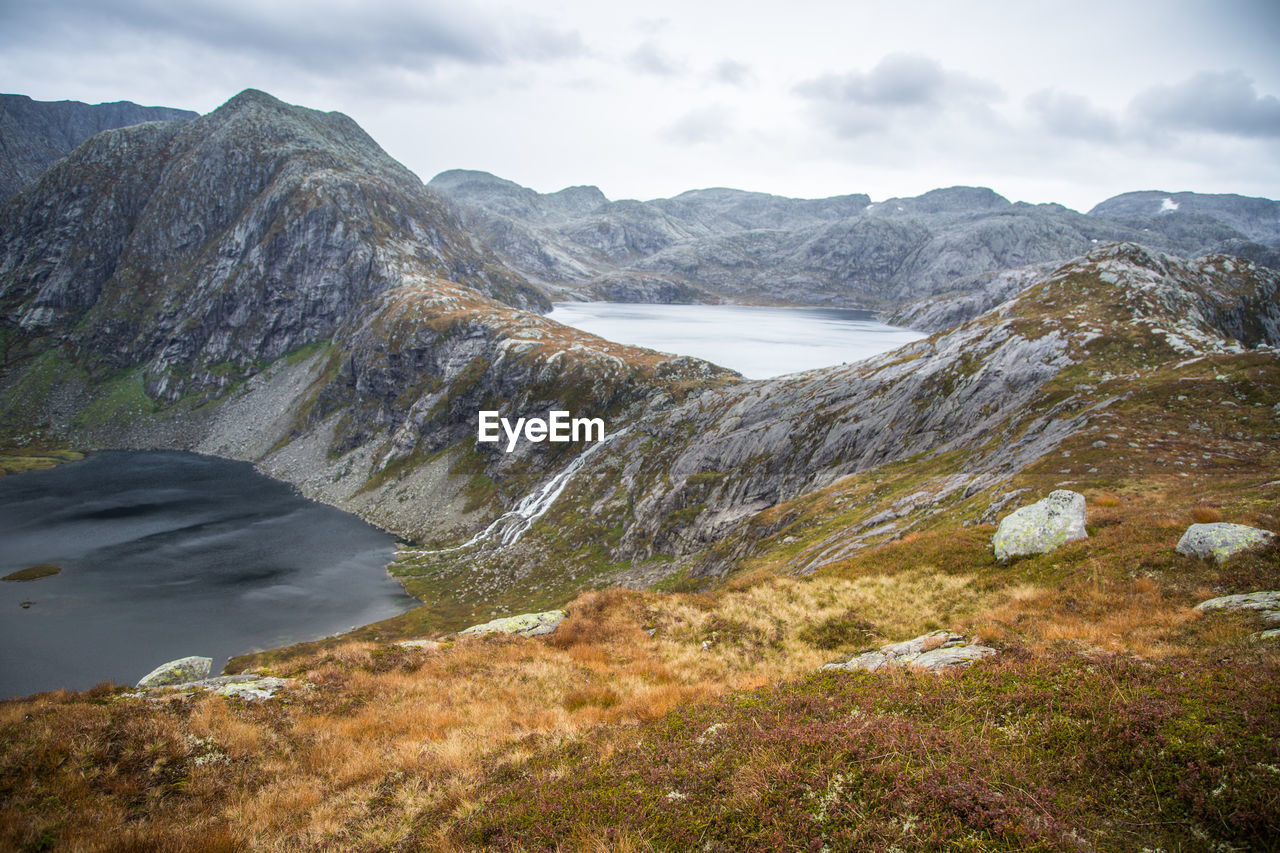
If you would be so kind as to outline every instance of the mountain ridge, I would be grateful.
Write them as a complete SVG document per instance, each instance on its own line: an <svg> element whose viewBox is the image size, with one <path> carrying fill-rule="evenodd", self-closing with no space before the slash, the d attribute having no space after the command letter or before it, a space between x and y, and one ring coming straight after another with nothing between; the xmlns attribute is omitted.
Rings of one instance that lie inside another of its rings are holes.
<svg viewBox="0 0 1280 853"><path fill-rule="evenodd" d="M100 132L150 121L189 121L199 116L195 112L167 107L146 107L127 101L92 104L69 100L41 102L24 95L0 94L0 203L33 181L56 160L68 154L88 138Z"/></svg>
<svg viewBox="0 0 1280 853"><path fill-rule="evenodd" d="M874 203L864 193L820 199L794 199L723 188L691 190L669 199L609 201L591 186L591 204L573 211L557 206L552 198L485 172L445 172L428 182L463 207L469 225L512 266L567 299L602 298L624 301L733 301L788 305L827 305L893 311L915 301L962 290L971 278L1031 264L1062 263L1106 242L1135 242L1186 257L1235 249L1262 263L1273 262L1280 235L1280 203L1244 197L1184 198L1186 210L1150 211L1149 193L1126 194L1103 202L1085 215L1058 205L1013 203L988 188L956 186Z"/></svg>

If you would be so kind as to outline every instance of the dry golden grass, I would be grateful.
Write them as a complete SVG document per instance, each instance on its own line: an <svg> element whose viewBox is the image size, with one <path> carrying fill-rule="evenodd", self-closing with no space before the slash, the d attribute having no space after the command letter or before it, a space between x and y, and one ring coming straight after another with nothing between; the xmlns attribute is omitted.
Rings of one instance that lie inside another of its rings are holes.
<svg viewBox="0 0 1280 853"><path fill-rule="evenodd" d="M1191 512L1192 517L1196 523L1214 523L1222 521L1223 517L1221 511L1212 507L1201 505L1193 508Z"/></svg>

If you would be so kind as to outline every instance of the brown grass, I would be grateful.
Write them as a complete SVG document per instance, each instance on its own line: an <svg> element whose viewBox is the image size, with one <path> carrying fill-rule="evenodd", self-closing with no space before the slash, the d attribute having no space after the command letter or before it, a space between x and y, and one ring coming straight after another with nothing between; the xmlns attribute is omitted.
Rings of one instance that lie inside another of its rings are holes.
<svg viewBox="0 0 1280 853"><path fill-rule="evenodd" d="M1195 522L1203 524L1221 522L1223 518L1221 511L1209 506L1202 505L1192 508L1191 515Z"/></svg>

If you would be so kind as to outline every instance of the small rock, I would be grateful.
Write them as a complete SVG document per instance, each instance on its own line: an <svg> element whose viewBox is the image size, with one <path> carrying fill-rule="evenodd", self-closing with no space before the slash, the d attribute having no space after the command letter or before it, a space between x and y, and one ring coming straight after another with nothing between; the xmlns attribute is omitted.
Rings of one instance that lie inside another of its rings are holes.
<svg viewBox="0 0 1280 853"><path fill-rule="evenodd" d="M397 641L395 645L408 648L417 648L429 651L437 650L442 644L438 641L427 639L412 639L408 640Z"/></svg>
<svg viewBox="0 0 1280 853"><path fill-rule="evenodd" d="M1265 630L1254 635L1257 638L1263 640L1280 640L1280 628L1274 628Z"/></svg>
<svg viewBox="0 0 1280 853"><path fill-rule="evenodd" d="M1077 492L1066 490L1055 490L1046 498L1033 504L1019 508L1002 520L992 540L997 558L1001 560L1016 556L1049 552L1070 541L1087 538L1085 526L1085 497Z"/></svg>
<svg viewBox="0 0 1280 853"><path fill-rule="evenodd" d="M554 632L568 615L563 609L538 613L531 613L497 619L459 631L458 635L482 635L492 633L507 633L530 637Z"/></svg>
<svg viewBox="0 0 1280 853"><path fill-rule="evenodd" d="M146 675L137 683L136 687L147 688L181 685L202 680L208 677L213 659L206 657L190 656L163 664Z"/></svg>
<svg viewBox="0 0 1280 853"><path fill-rule="evenodd" d="M1108 443L1104 440L1098 440L1092 443L1091 447L1095 449L1101 449L1107 447Z"/></svg>
<svg viewBox="0 0 1280 853"><path fill-rule="evenodd" d="M1189 556L1204 558L1213 557L1217 562L1222 562L1239 552L1263 545L1271 541L1275 534L1269 531L1243 525L1220 522L1205 524L1191 524L1176 546L1177 552Z"/></svg>
<svg viewBox="0 0 1280 853"><path fill-rule="evenodd" d="M252 676L252 678L234 677L229 681L215 687L214 691L222 696L239 698L249 701L258 701L273 698L277 690L285 686L287 682L284 678Z"/></svg>
<svg viewBox="0 0 1280 853"><path fill-rule="evenodd" d="M848 660L829 663L822 666L821 670L862 670L873 672L887 666L909 666L935 672L953 666L966 666L979 659L997 654L997 649L965 642L964 636L944 631L937 631L909 640L884 646L878 650L866 651L855 655Z"/></svg>

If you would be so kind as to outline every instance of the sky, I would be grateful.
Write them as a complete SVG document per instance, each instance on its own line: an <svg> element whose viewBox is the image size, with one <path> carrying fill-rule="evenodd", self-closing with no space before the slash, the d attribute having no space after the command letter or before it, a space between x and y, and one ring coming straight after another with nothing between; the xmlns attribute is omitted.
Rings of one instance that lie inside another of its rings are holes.
<svg viewBox="0 0 1280 853"><path fill-rule="evenodd" d="M424 181L447 168L481 169L543 192L594 183L610 198L665 198L689 189L724 186L801 198L865 192L877 201L953 185L989 186L1014 201L1056 202L1084 211L1110 196L1133 190L1224 192L1280 199L1280 0L873 0L800 0L762 5L733 0L651 0L631 5L582 0L530 2L273 0L0 0L0 90L44 100L130 101L209 112L244 88L259 88L293 104L347 113Z"/></svg>

